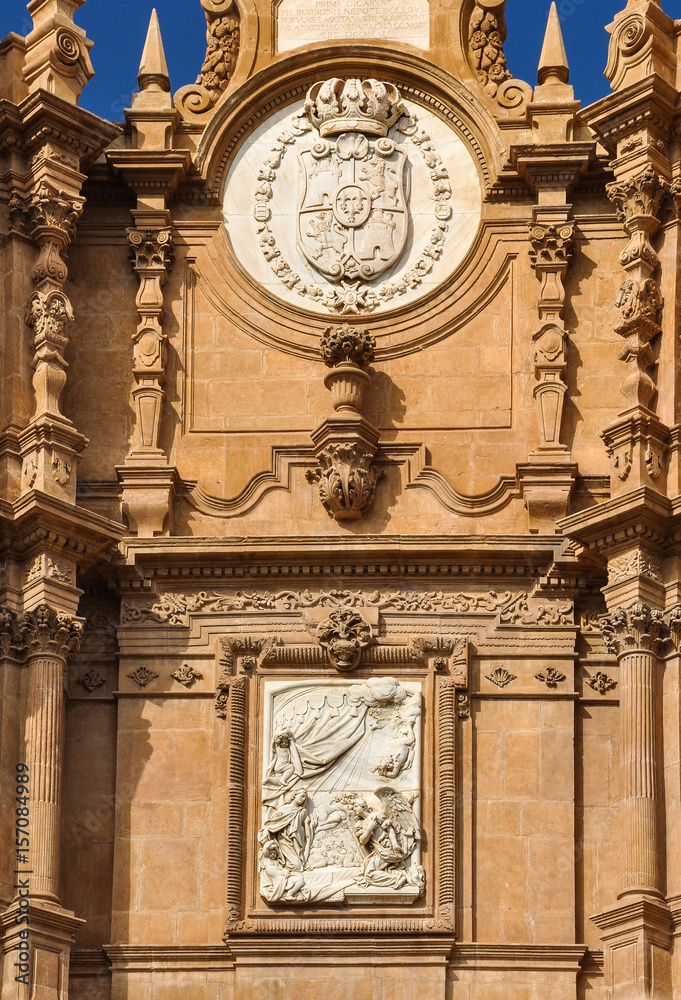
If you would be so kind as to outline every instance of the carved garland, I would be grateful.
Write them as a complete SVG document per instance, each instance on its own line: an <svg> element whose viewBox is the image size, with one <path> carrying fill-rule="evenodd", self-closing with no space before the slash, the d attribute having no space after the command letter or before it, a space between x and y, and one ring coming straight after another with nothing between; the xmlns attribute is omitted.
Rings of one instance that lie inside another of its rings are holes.
<svg viewBox="0 0 681 1000"><path fill-rule="evenodd" d="M573 625L573 608L571 603L530 605L528 592L445 593L441 591L420 592L402 591L386 593L377 590L367 594L361 591L340 590L319 592L282 590L278 592L238 591L229 594L209 593L202 591L192 594L163 593L151 605L139 606L123 602L121 624L126 625L159 622L173 626L187 625L187 616L192 613L218 613L251 609L259 610L294 611L302 608L325 607L367 607L404 612L431 611L448 611L456 613L497 613L501 624L552 626Z"/></svg>
<svg viewBox="0 0 681 1000"><path fill-rule="evenodd" d="M270 201L273 194L272 184L276 177L276 172L289 146L293 147L300 136L311 130L310 122L298 113L292 115L288 126L277 138L277 142L259 168L254 210L260 247L275 274L290 289L340 314L371 312L379 305L407 292L411 288L417 288L442 255L451 211L449 201L452 192L448 174L440 156L435 150L430 135L423 130L418 132L416 115L403 116L395 128L409 139L419 150L428 168L433 182L434 212L437 222L430 235L429 239L411 270L396 281L384 283L376 292L359 282L341 282L340 288L325 291L318 285L306 284L283 257L271 229L267 223L271 216Z"/></svg>

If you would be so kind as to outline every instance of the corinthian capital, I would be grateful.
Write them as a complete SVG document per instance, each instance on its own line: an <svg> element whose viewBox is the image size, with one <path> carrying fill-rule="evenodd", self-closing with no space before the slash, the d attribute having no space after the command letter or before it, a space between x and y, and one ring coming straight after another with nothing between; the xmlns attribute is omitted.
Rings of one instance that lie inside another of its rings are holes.
<svg viewBox="0 0 681 1000"><path fill-rule="evenodd" d="M667 182L656 173L652 166L648 166L641 174L619 181L612 182L606 185L606 191L609 199L615 204L619 220L626 225L638 216L644 216L653 217L657 219L662 200L668 188Z"/></svg>
<svg viewBox="0 0 681 1000"><path fill-rule="evenodd" d="M652 609L647 604L637 603L627 609L621 608L604 616L599 616L604 641L609 652L613 652L621 656L630 651L645 650L657 653L669 634L669 629L664 620L662 612Z"/></svg>
<svg viewBox="0 0 681 1000"><path fill-rule="evenodd" d="M82 623L63 612L55 611L44 603L32 611L24 613L21 617L19 626L25 641L28 655L42 653L55 654L67 660L75 656L78 651L83 631Z"/></svg>

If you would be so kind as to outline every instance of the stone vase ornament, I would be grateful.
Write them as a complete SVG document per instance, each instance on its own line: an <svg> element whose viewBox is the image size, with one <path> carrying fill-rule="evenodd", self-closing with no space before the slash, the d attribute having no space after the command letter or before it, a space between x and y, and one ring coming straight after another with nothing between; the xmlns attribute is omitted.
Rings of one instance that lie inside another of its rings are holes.
<svg viewBox="0 0 681 1000"><path fill-rule="evenodd" d="M326 365L332 369L325 377L324 384L331 392L335 415L326 419L311 435L319 467L308 472L308 480L318 484L320 500L330 516L340 521L359 519L372 504L379 475L372 465L379 437L378 429L359 413L364 393L371 383L371 376L361 368L373 359L375 340L366 330L350 326L346 323L336 328L328 328L321 337L320 352Z"/></svg>

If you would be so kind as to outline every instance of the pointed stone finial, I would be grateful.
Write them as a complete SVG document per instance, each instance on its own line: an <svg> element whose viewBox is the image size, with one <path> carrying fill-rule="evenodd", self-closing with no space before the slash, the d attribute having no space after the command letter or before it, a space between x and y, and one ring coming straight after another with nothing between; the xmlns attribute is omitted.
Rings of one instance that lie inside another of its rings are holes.
<svg viewBox="0 0 681 1000"><path fill-rule="evenodd" d="M547 83L567 83L569 79L569 68L555 0L551 4L548 17L547 26L538 67L538 81L540 85Z"/></svg>
<svg viewBox="0 0 681 1000"><path fill-rule="evenodd" d="M155 7L151 13L149 25L138 74L138 83L141 91L152 90L170 92L170 83L158 17Z"/></svg>

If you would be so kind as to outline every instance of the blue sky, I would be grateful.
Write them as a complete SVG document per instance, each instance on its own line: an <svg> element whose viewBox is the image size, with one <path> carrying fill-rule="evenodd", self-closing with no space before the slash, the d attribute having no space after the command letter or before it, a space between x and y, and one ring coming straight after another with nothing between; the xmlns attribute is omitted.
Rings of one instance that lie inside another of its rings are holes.
<svg viewBox="0 0 681 1000"><path fill-rule="evenodd" d="M156 6L159 14L173 91L197 78L205 50L205 20L199 0L87 0L75 17L95 43L91 56L97 74L83 92L80 104L101 116L113 120L121 120L136 83L136 76L151 9ZM608 36L603 27L626 5L626 0L557 0L576 96L584 106L609 93L609 86L602 74L606 63ZM505 50L509 65L515 76L534 84L550 0L508 0L506 11L508 34ZM24 0L0 0L0 39L10 31L25 35L31 27ZM663 5L670 16L681 17L681 0L669 0Z"/></svg>

